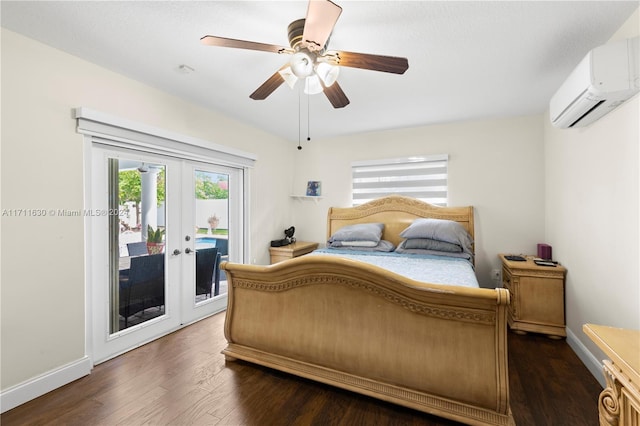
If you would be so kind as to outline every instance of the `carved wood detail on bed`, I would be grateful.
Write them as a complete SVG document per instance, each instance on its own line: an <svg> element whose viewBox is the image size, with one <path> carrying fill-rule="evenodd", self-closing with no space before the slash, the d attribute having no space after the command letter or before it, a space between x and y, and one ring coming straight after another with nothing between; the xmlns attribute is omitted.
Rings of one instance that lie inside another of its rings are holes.
<svg viewBox="0 0 640 426"><path fill-rule="evenodd" d="M264 280L238 279L234 280L234 287L267 292L280 292L303 286L330 284L351 287L379 296L412 312L439 318L454 319L458 321L481 322L487 324L495 324L495 312L489 313L472 309L457 307L445 308L441 305L426 304L401 295L384 285L372 283L369 278L365 279L346 278L320 272L315 272L313 276L304 276L293 279L271 282L265 282ZM444 294L457 293L448 286L441 286L442 288L429 287L421 286L419 290ZM333 268L343 260L334 258L327 266ZM506 293L500 292L499 297L509 297ZM377 273L386 274L385 270L381 270ZM319 262L326 262L321 257ZM397 282L392 285L397 288ZM307 258L304 264L308 264Z"/></svg>
<svg viewBox="0 0 640 426"><path fill-rule="evenodd" d="M514 425L509 403L507 352L507 310L510 293L505 289L488 289L432 284L415 281L376 266L355 260L318 254L304 256L267 266L222 263L229 285L225 332L229 345L223 352L228 360L240 359L322 382L436 415L475 425ZM398 233L416 217L458 217L473 231L473 208L436 208L402 197L391 197L360 208L329 210L329 227L338 227L350 224L380 221Z"/></svg>

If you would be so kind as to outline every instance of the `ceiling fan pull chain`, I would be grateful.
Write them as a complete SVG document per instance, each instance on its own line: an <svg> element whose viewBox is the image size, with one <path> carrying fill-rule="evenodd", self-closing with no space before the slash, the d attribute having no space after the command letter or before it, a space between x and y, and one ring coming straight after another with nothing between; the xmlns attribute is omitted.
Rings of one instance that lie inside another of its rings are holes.
<svg viewBox="0 0 640 426"><path fill-rule="evenodd" d="M307 121L307 141L309 141L311 140L310 135L310 95L307 95L307 104L308 102L307 109L307 116L308 114Z"/></svg>
<svg viewBox="0 0 640 426"><path fill-rule="evenodd" d="M302 150L301 141L301 91L301 87L299 87L298 90L298 119L299 117L298 124L298 150Z"/></svg>

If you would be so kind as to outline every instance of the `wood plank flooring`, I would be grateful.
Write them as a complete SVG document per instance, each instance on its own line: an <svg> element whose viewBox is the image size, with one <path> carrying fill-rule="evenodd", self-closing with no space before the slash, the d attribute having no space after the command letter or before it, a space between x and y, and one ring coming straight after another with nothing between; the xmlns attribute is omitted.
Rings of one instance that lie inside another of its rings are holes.
<svg viewBox="0 0 640 426"><path fill-rule="evenodd" d="M220 352L226 344L223 333L224 313L220 313L95 367L90 375L7 412L0 416L2 426L22 425L258 425L421 425L450 426L459 424L374 399L240 361L226 363ZM594 426L598 425L597 400L601 387L564 340L553 340L533 334L522 336L509 333L509 361L511 407L518 426Z"/></svg>

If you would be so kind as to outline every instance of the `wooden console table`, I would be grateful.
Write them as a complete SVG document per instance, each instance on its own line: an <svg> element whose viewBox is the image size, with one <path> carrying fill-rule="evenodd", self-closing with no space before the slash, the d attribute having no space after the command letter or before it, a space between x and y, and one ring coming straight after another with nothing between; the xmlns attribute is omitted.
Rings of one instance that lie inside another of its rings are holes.
<svg viewBox="0 0 640 426"><path fill-rule="evenodd" d="M588 337L610 358L603 361L603 369L607 387L600 393L598 404L599 410L599 421L601 426L614 426L640 425L640 330L630 330L590 324L585 324L582 329Z"/></svg>

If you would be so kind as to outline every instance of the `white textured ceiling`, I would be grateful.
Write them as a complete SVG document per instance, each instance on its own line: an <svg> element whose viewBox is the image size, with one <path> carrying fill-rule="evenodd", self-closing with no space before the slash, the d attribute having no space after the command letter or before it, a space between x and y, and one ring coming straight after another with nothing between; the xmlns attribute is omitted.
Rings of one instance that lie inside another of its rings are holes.
<svg viewBox="0 0 640 426"><path fill-rule="evenodd" d="M407 57L410 67L404 76L343 67L338 82L352 103L343 109L334 109L322 94L308 97L283 85L264 101L254 101L248 96L288 60L286 56L270 53L201 45L199 39L206 34L287 46L287 24L306 15L307 1L244 1L1 1L1 26L112 70L290 140L306 139L308 128L313 139L356 133L457 121L543 113L547 108L549 99L568 74L589 50L606 42L639 5L639 1L492 1L334 1L344 9L332 34L329 49ZM191 75L177 72L181 63L196 69Z"/></svg>

